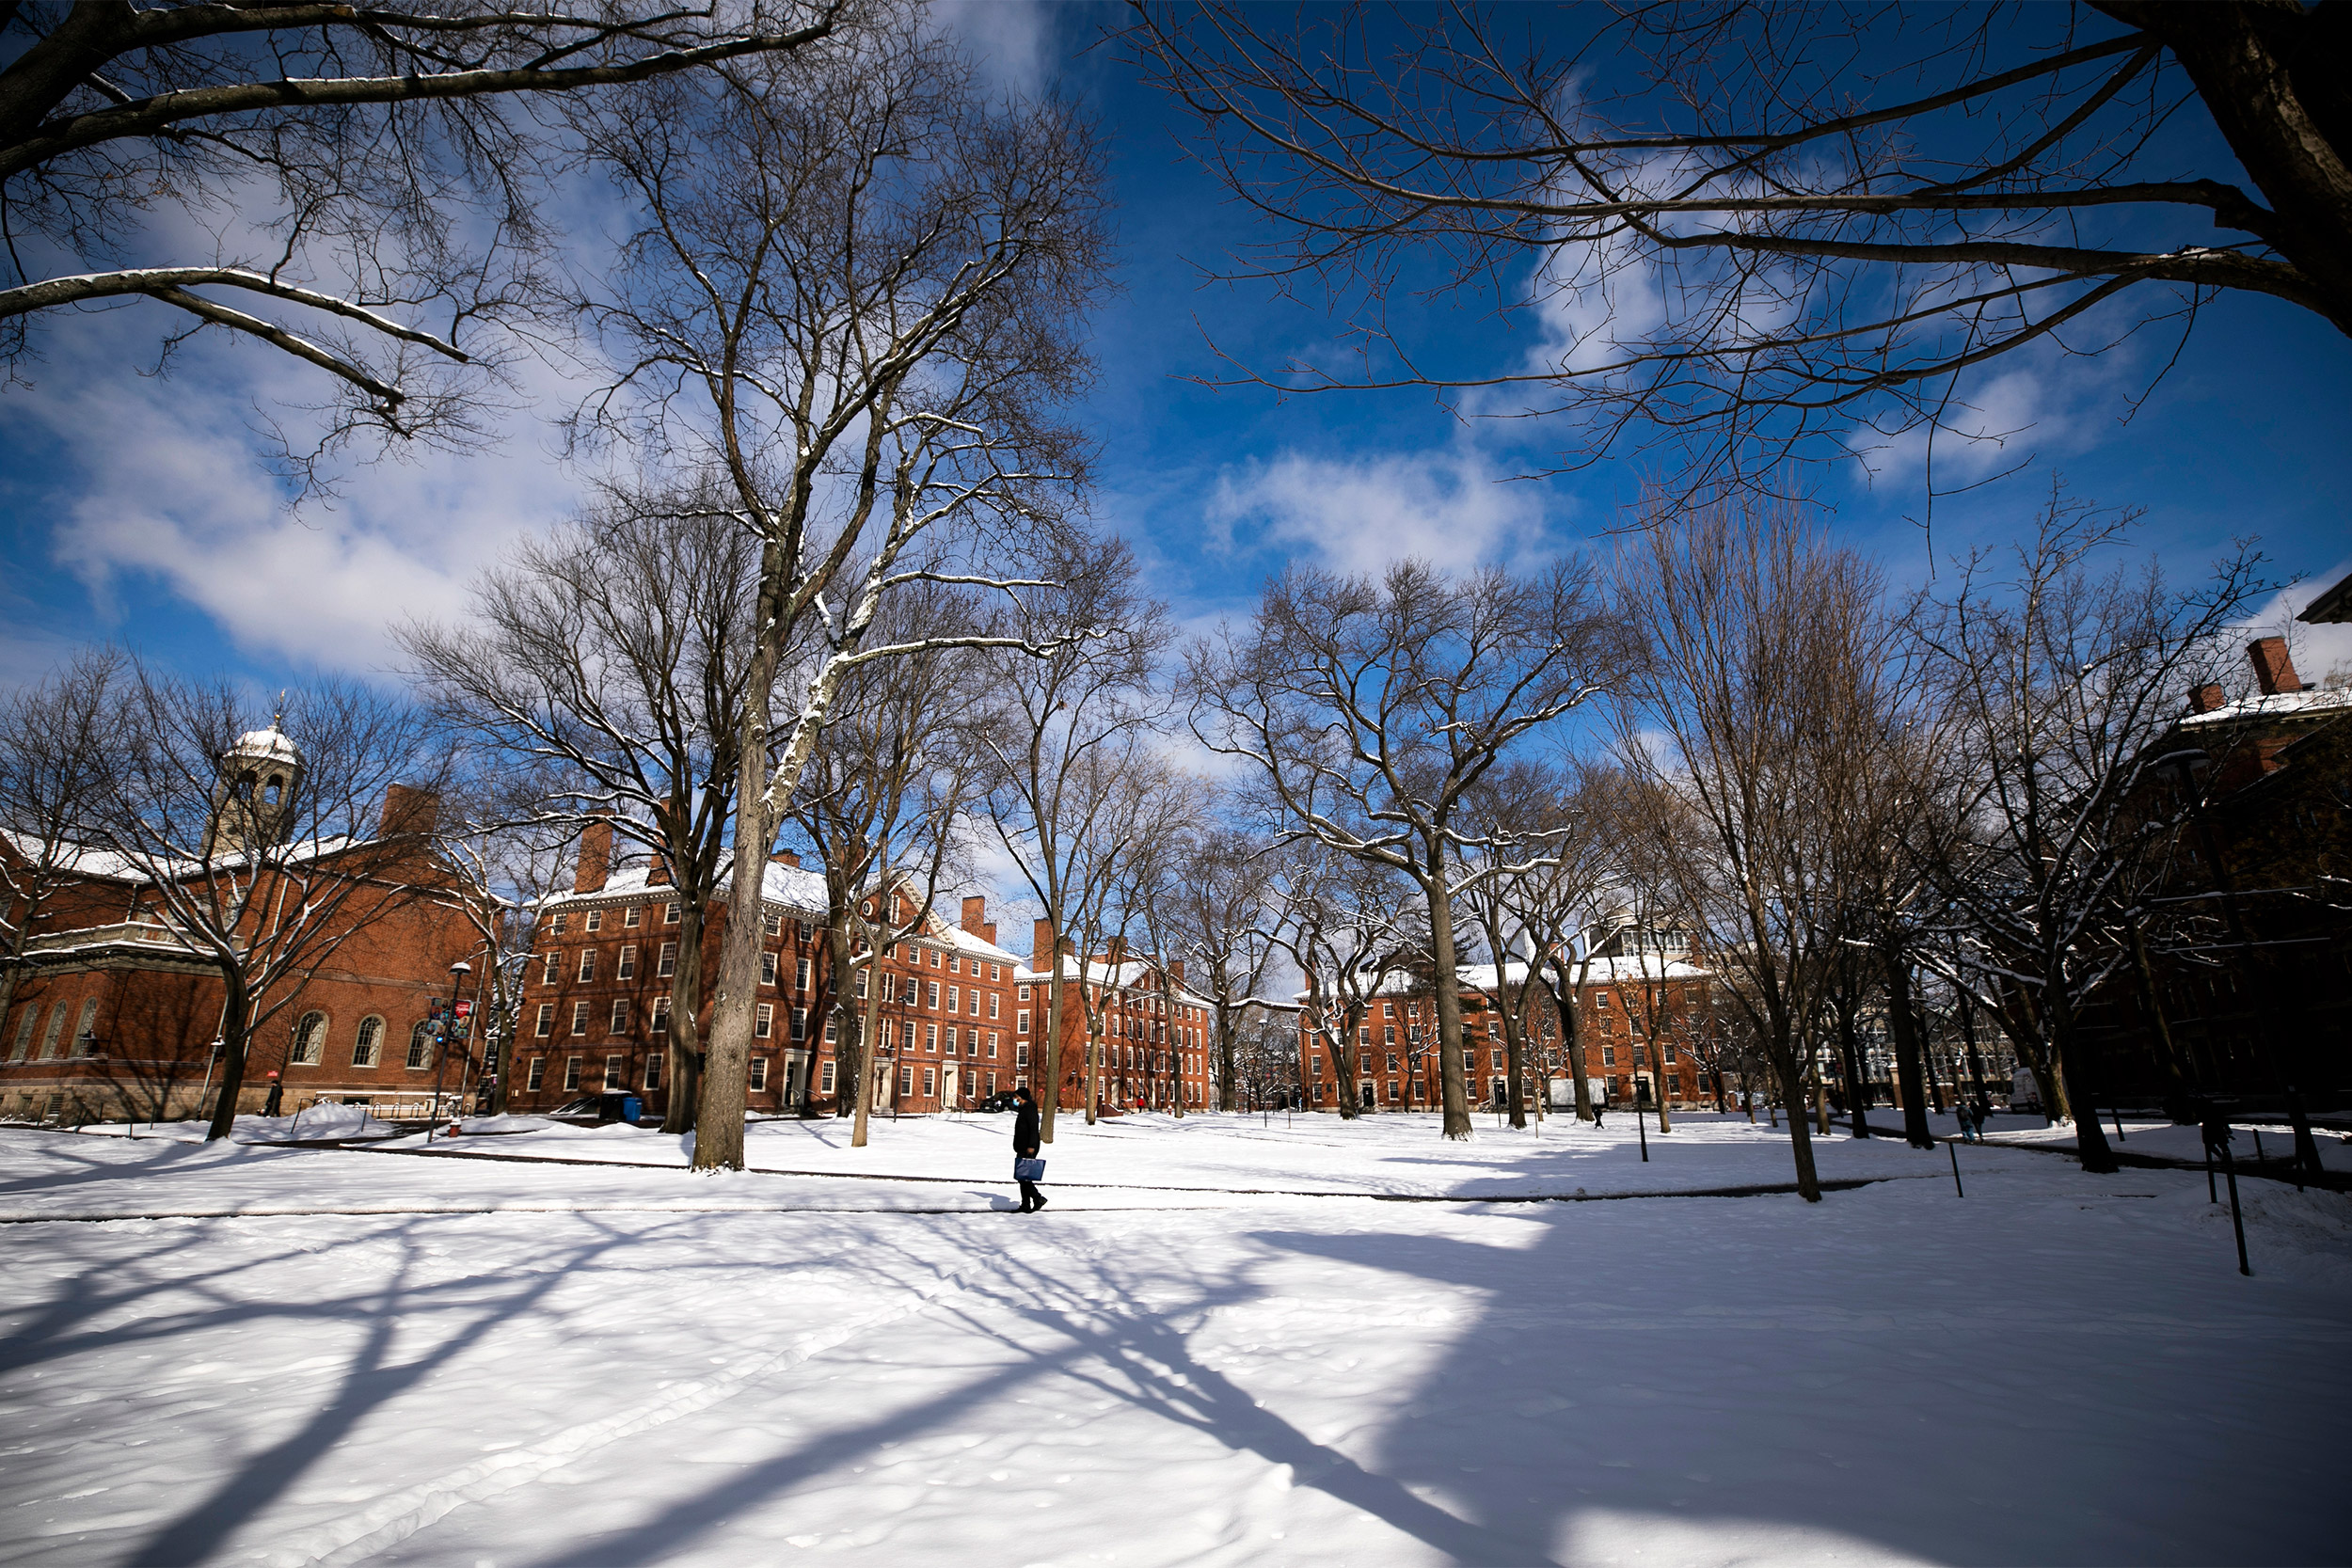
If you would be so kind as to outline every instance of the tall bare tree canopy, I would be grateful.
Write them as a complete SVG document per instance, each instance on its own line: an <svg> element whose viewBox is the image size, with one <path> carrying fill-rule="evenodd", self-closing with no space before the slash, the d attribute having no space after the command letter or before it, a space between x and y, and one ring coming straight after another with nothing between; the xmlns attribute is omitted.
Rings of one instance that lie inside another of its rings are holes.
<svg viewBox="0 0 2352 1568"><path fill-rule="evenodd" d="M1852 451L1907 432L1996 436L1967 404L1969 369L2029 344L2095 352L2154 320L2185 326L2200 304L2227 290L2287 300L2352 333L2352 91L2343 8L2296 4L2174 5L2103 0L2065 8L1761 6L1694 0L1564 9L1447 8L1331 15L1139 5L1132 38L1147 68L1194 116L1196 151L1242 200L1276 219L1279 236L1254 259L1263 275L1327 284L1366 356L1345 371L1300 360L1243 374L1295 389L1389 385L1510 386L1523 394L1486 407L1578 415L1577 465L1662 437L1693 447L1691 488L1757 474L1793 454ZM1501 371L1407 335L1405 291L1474 300L1536 329L1521 361Z"/></svg>
<svg viewBox="0 0 2352 1568"><path fill-rule="evenodd" d="M133 4L128 0L0 5L0 364L22 375L37 314L137 297L168 306L178 316L166 348L207 325L244 335L315 366L342 383L327 441L361 429L462 440L472 433L485 325L526 305L547 243L540 180L550 147L531 101L818 45L858 12L854 0L746 0L680 7L613 3L515 8L481 4Z"/></svg>

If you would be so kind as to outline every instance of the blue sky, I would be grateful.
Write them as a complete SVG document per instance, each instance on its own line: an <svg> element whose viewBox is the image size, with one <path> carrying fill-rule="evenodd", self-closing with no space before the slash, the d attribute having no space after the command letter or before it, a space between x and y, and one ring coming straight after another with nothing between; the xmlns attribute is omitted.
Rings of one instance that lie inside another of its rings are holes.
<svg viewBox="0 0 2352 1568"><path fill-rule="evenodd" d="M46 325L34 386L0 391L0 681L33 676L76 641L117 637L187 670L227 668L264 689L321 668L381 674L390 664L385 626L408 615L456 612L467 578L516 535L562 516L581 483L556 456L548 421L564 401L555 372L535 373L497 450L474 456L400 459L352 471L342 502L290 513L262 470L253 408L316 396L308 372L240 344L202 343L164 380L149 377L161 308L144 305ZM1254 236L1250 222L1177 156L1162 104L1096 37L1104 9L968 4L943 13L1015 86L1056 81L1092 103L1114 139L1123 288L1098 320L1099 382L1082 412L1102 443L1100 518L1133 541L1181 619L1198 627L1246 610L1260 582L1290 558L1361 569L1406 550L1448 562L1521 561L1577 546L1618 522L1640 480L1630 462L1535 483L1501 483L1546 449L1545 431L1459 421L1424 393L1328 396L1281 403L1260 391L1209 391L1184 378L1216 369L1201 333L1259 364L1331 341L1332 323L1254 286L1204 285L1200 271ZM2172 571L2191 575L2237 535L2260 535L2280 575L2311 578L2304 594L2352 569L2352 344L2317 318L2275 301L2237 298L2212 307L2177 367L2128 424L2125 400L2162 348L2138 342L2106 359L1995 367L1983 394L2031 425L2004 453L2025 472L1935 508L1938 549L2010 538L2028 523L2055 471L2081 497L2147 509L2142 540ZM1922 571L1920 475L1898 465L1869 482L1851 469L1825 488L1840 535L1879 554L1899 581ZM1519 350L1469 314L1422 324L1427 334L1500 361ZM2352 639L2309 632L2297 658L2311 678L2352 662Z"/></svg>

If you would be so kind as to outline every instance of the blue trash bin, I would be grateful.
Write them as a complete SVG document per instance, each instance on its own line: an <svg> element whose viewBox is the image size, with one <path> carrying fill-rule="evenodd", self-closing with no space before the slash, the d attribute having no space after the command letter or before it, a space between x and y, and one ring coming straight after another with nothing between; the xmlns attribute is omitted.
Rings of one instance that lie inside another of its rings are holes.
<svg viewBox="0 0 2352 1568"><path fill-rule="evenodd" d="M632 1094L623 1096L621 1110L623 1120L633 1125L639 1121L643 1111L643 1101L639 1096Z"/></svg>

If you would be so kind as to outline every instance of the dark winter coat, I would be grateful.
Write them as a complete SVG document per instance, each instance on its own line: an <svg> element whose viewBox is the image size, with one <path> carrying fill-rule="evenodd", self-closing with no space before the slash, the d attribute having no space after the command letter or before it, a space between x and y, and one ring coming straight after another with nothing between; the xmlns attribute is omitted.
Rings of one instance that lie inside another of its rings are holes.
<svg viewBox="0 0 2352 1568"><path fill-rule="evenodd" d="M1013 1143L1016 1155L1022 1157L1036 1157L1040 1147L1041 1132L1040 1111L1032 1101L1020 1105L1017 1109L1013 1133Z"/></svg>

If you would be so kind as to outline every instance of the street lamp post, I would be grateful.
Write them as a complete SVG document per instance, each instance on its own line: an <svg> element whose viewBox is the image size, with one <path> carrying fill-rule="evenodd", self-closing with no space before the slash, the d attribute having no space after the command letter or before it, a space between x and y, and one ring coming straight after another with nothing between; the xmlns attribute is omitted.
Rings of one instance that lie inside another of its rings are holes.
<svg viewBox="0 0 2352 1568"><path fill-rule="evenodd" d="M458 992L466 976L471 974L471 965L462 958L452 964L450 968L453 983L450 1000L442 1015L436 1055L436 1071L432 1118L427 1131L428 1145L432 1140L437 1128L439 1102L445 1070L449 1033L455 1020Z"/></svg>

